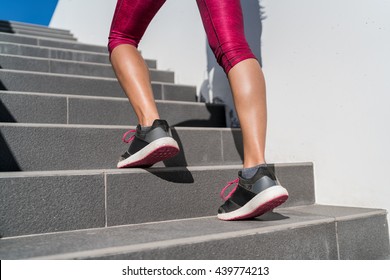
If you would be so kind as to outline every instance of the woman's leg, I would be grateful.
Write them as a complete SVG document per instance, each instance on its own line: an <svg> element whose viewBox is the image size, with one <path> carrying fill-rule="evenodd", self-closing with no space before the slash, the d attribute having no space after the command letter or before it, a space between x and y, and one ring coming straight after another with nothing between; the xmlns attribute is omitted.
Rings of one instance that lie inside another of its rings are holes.
<svg viewBox="0 0 390 280"><path fill-rule="evenodd" d="M267 115L265 85L264 77L260 66L258 62L250 49L245 37L240 0L221 1L211 0L197 0L198 5L209 42L218 62L223 68L227 74L230 85L232 90L234 102L240 123L243 137L244 155L244 167L252 167L260 164L265 163L265 146Z"/></svg>
<svg viewBox="0 0 390 280"><path fill-rule="evenodd" d="M110 59L117 77L130 102L133 107L138 119L138 124L136 130L130 132L136 133L126 141L127 132L123 138L126 143L131 143L128 149L120 158L117 166L118 168L131 167L148 167L159 161L167 159L174 156L180 151L177 143L170 135L168 123L164 120L160 121L152 90L148 68L144 60L137 49L139 43L147 27L154 16L166 0L118 0L110 31L108 48L110 53Z"/></svg>
<svg viewBox="0 0 390 280"><path fill-rule="evenodd" d="M138 123L144 126L151 126L155 119L159 119L159 116L155 102L152 90L148 68L144 60L137 49L133 45L123 44L118 46L112 51L110 59L117 77L133 108L138 119Z"/></svg>
<svg viewBox="0 0 390 280"><path fill-rule="evenodd" d="M226 73L232 90L234 102L240 122L243 137L244 153L244 169L239 172L238 179L230 183L222 190L221 197L226 201L218 210L218 218L224 220L237 220L251 218L261 215L283 203L288 197L288 191L280 185L275 176L265 163L264 153L265 149L266 126L267 120L265 86L264 76L258 62L248 46L244 33L243 21L240 0L221 1L217 0L197 0L200 11L210 45L219 63ZM238 184L226 197L224 194L225 190L233 183Z"/></svg>
<svg viewBox="0 0 390 280"><path fill-rule="evenodd" d="M265 163L265 150L266 138L267 118L266 95L265 80L260 66L257 60L253 59L247 59L238 63L229 71L228 76L229 82L232 90L235 106L240 123L243 136L244 156L244 168L252 167L261 164Z"/></svg>
<svg viewBox="0 0 390 280"><path fill-rule="evenodd" d="M133 107L138 119L138 123L144 126L151 126L154 120L159 118L159 116L152 91L148 67L137 49L139 43L150 22L166 0L118 0L111 27L108 46L112 65L118 79L130 102Z"/></svg>

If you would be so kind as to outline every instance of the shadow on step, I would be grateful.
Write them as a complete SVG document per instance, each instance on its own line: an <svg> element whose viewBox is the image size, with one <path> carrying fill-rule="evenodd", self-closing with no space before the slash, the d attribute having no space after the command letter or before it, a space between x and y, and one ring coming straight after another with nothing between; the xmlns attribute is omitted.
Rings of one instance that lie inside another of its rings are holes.
<svg viewBox="0 0 390 280"><path fill-rule="evenodd" d="M1 20L0 21L0 32L7 33L15 33L9 21Z"/></svg>
<svg viewBox="0 0 390 280"><path fill-rule="evenodd" d="M171 128L172 137L177 141L180 151L176 156L170 159L163 162L166 167L178 167L177 171L173 171L167 172L162 170L158 168L154 169L153 168L149 169L145 169L145 170L158 177L164 180L169 182L180 183L193 183L194 181L192 174L186 167L188 164L184 153L184 149L182 143L178 134L175 128Z"/></svg>
<svg viewBox="0 0 390 280"><path fill-rule="evenodd" d="M0 79L0 90L8 90L2 82ZM1 65L0 64L0 69L2 69Z"/></svg>
<svg viewBox="0 0 390 280"><path fill-rule="evenodd" d="M4 104L1 99L0 102L0 122L16 122L16 120L11 113L10 113L8 109Z"/></svg>
<svg viewBox="0 0 390 280"><path fill-rule="evenodd" d="M3 136L1 132L0 133L0 170L1 172L10 171L21 171L21 169L12 152L8 145L6 140Z"/></svg>
<svg viewBox="0 0 390 280"><path fill-rule="evenodd" d="M179 136L175 128L171 128L171 132L172 136L177 142L180 149L180 151L177 155L172 158L165 161L164 160L164 165L167 167L171 167L186 166L188 165L187 162L184 152L184 148Z"/></svg>
<svg viewBox="0 0 390 280"><path fill-rule="evenodd" d="M289 219L289 217L287 216L285 216L279 213L273 212L268 212L258 217L254 218L254 220L261 221L273 221Z"/></svg>
<svg viewBox="0 0 390 280"><path fill-rule="evenodd" d="M199 119L188 120L174 124L174 126L187 127L226 127L225 109L224 105L206 103L205 106L209 113L209 120Z"/></svg>
<svg viewBox="0 0 390 280"><path fill-rule="evenodd" d="M11 171L22 171L12 152L6 140L0 131L0 172ZM0 100L0 122L16 122L16 120L12 114L9 111L5 104ZM5 88L0 79L0 90L4 90L7 88Z"/></svg>
<svg viewBox="0 0 390 280"><path fill-rule="evenodd" d="M158 168L153 169L153 168L148 169L144 169L159 178L169 182L176 183L184 183L189 184L194 182L194 179L191 172L185 167L181 167L174 171L167 172Z"/></svg>

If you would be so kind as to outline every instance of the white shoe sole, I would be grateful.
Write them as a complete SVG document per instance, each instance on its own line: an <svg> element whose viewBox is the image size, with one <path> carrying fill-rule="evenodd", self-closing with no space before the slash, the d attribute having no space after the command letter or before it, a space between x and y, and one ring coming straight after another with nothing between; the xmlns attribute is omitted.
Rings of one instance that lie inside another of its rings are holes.
<svg viewBox="0 0 390 280"><path fill-rule="evenodd" d="M288 197L288 193L286 189L279 185L275 185L263 191L258 194L242 207L238 209L231 212L218 214L217 217L222 220L236 220L247 219L259 216L264 214L280 205L286 201Z"/></svg>
<svg viewBox="0 0 390 280"><path fill-rule="evenodd" d="M117 166L118 168L135 167L146 167L151 166L156 163L167 159L172 157L176 155L180 150L177 143L173 138L169 137L164 137L156 140L152 142L142 149L124 160L118 162Z"/></svg>

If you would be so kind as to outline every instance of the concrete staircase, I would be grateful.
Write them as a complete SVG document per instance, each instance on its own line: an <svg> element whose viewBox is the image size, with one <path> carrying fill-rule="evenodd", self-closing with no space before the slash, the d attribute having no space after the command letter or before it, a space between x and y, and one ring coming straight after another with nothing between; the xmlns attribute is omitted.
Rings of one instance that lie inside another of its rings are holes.
<svg viewBox="0 0 390 280"><path fill-rule="evenodd" d="M136 119L113 74L105 47L78 43L70 32L27 24L0 21L0 54L0 259L337 259L386 259L389 255L389 234L385 210L319 205L315 203L313 163L274 164L273 167L282 184L289 190L290 198L281 208L252 220L233 222L217 221L216 211L221 202L218 195L225 182L235 179L242 160L242 140L239 130L225 128L224 106L196 102L196 87L174 84L174 73L157 69L156 61L148 60L152 78L153 88L161 116L173 126L173 135L183 150L177 157L148 169L115 170L117 159L128 147L121 140L122 133L136 125Z"/></svg>

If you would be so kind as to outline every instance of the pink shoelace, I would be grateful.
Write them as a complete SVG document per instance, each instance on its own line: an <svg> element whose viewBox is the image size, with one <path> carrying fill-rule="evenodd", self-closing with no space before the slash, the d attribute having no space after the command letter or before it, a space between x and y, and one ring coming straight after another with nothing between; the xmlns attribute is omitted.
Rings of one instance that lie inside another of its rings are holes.
<svg viewBox="0 0 390 280"><path fill-rule="evenodd" d="M127 140L127 138L130 133L134 133L137 131L134 129L132 129L128 131L123 134L122 141L126 143L129 143L134 140L135 136L136 135L133 135L129 138Z"/></svg>
<svg viewBox="0 0 390 280"><path fill-rule="evenodd" d="M230 198L237 188L238 187L239 179L240 178L236 178L236 179L230 182L221 190L220 195L221 198L226 201L227 200ZM236 184L232 190L231 190L227 196L224 196L225 191L232 185L235 184Z"/></svg>

